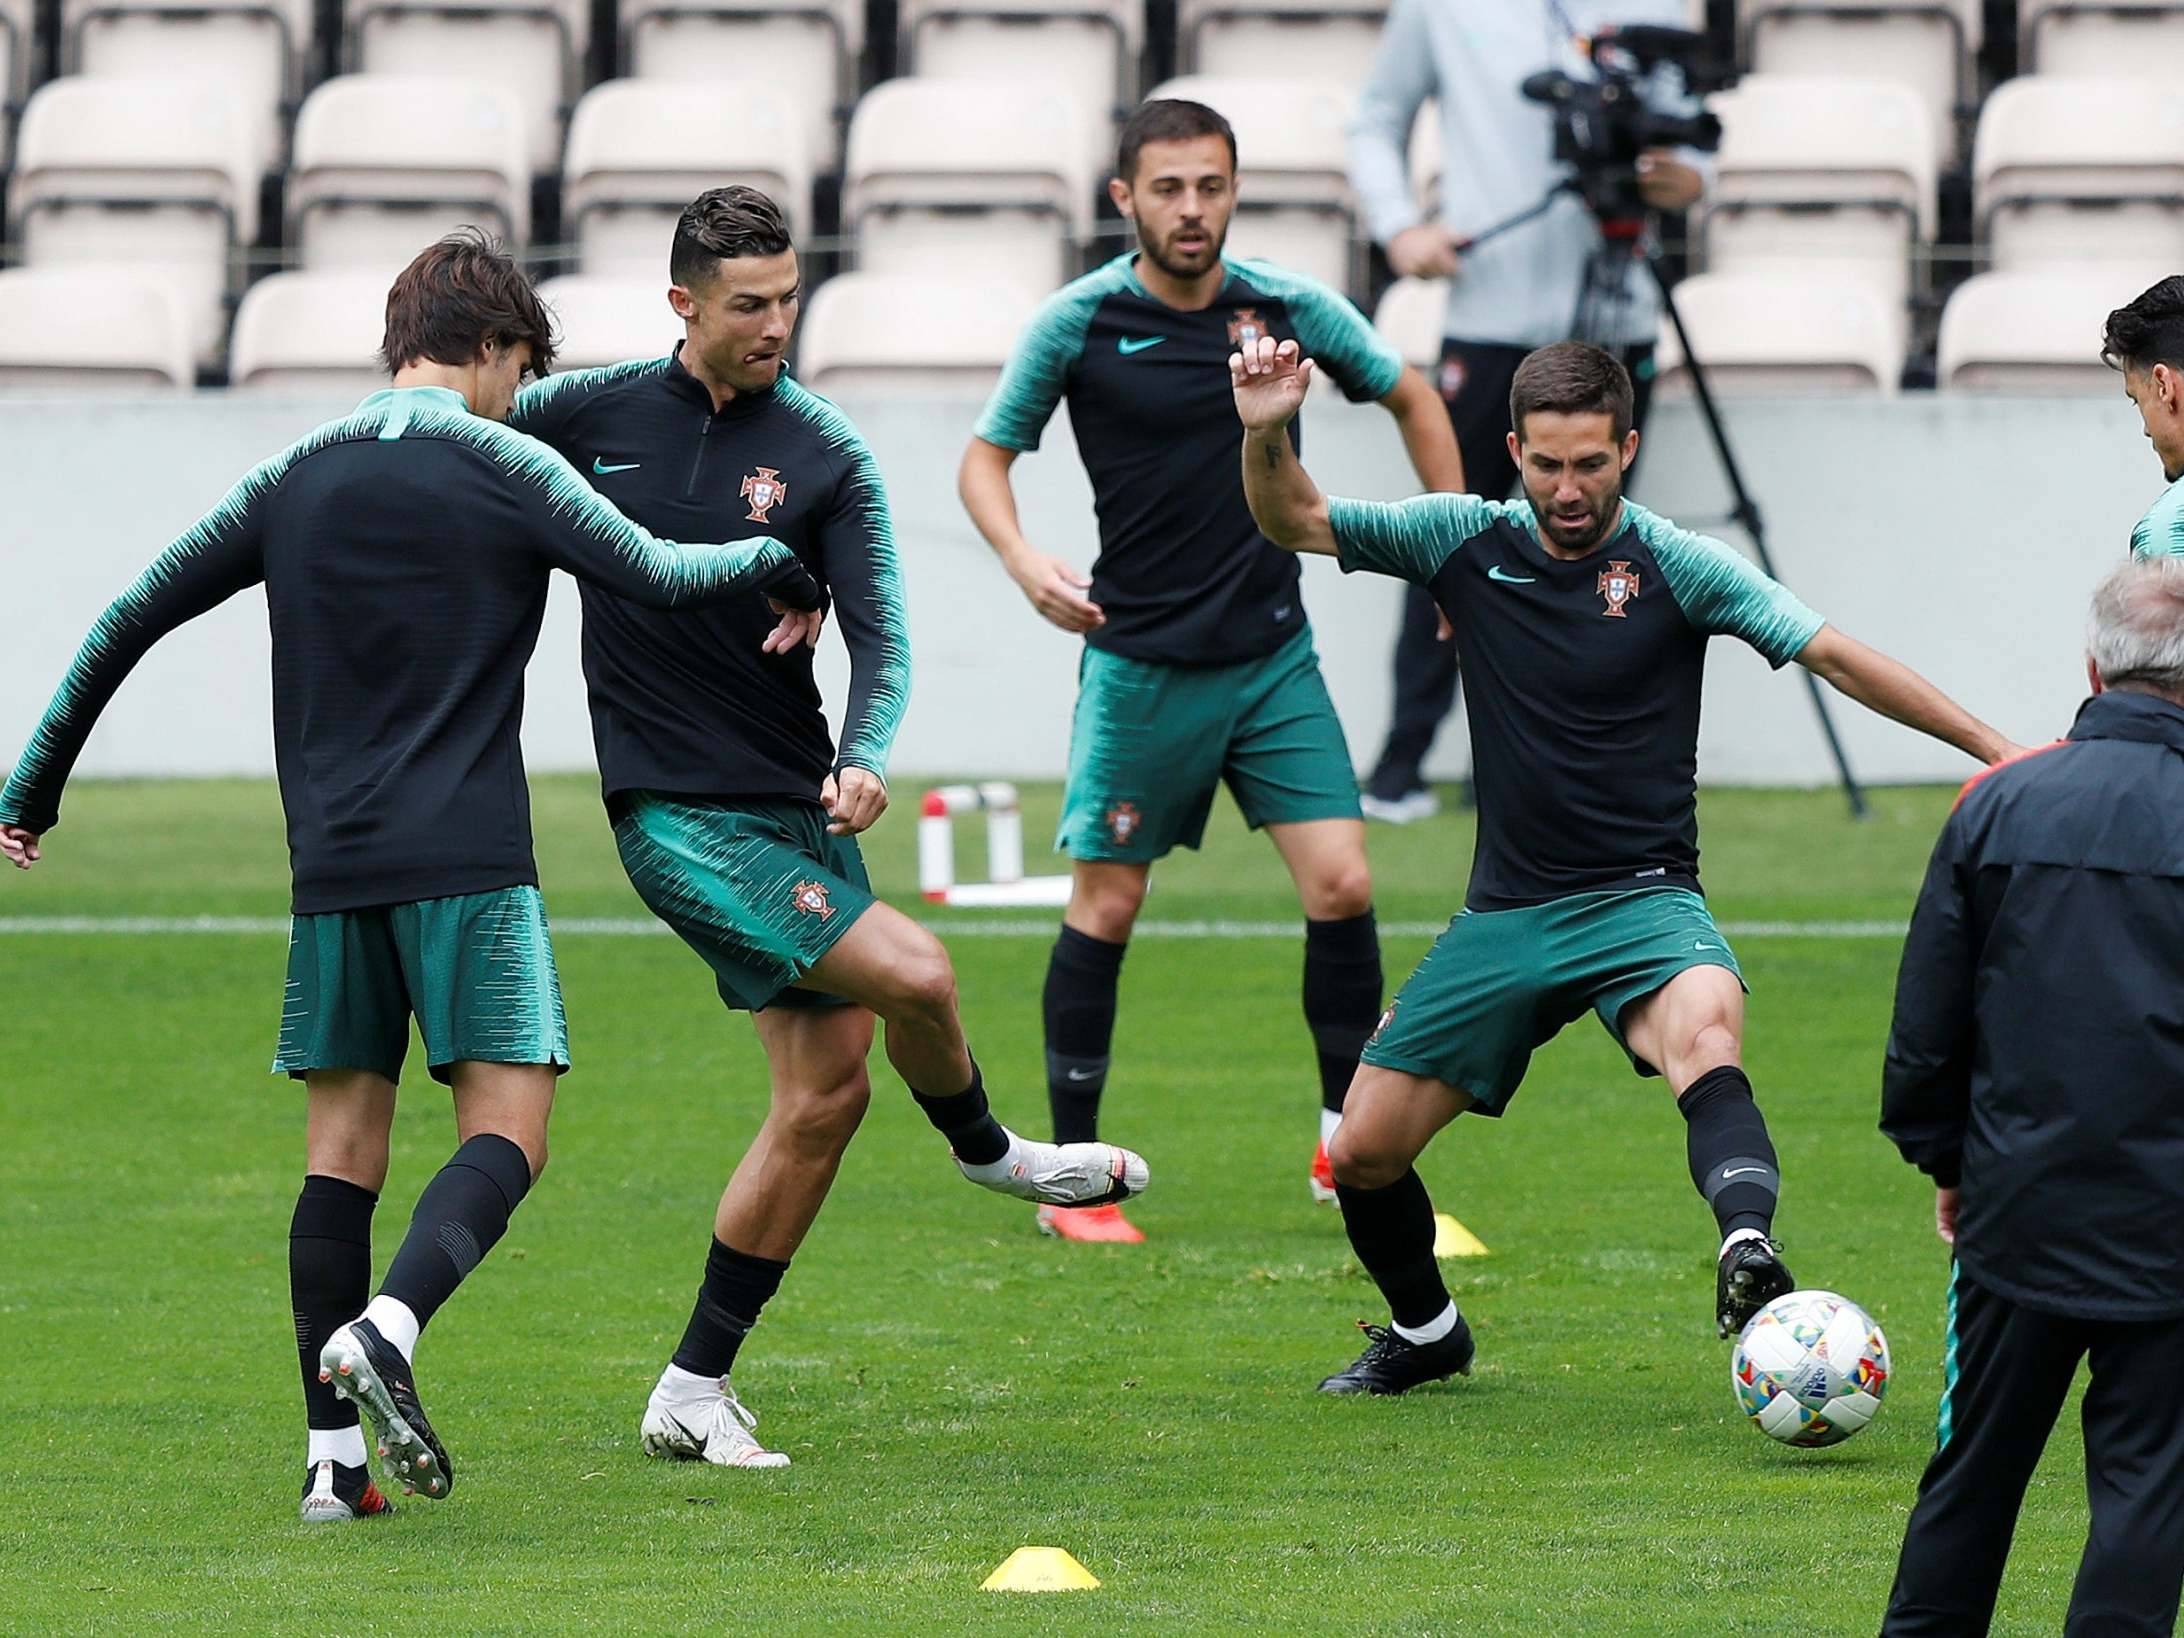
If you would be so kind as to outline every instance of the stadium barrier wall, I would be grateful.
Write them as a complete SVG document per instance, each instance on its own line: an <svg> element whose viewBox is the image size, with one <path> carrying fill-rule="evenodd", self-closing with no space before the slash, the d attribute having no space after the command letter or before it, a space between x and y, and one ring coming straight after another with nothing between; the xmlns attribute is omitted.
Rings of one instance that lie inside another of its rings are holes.
<svg viewBox="0 0 2184 1638"><path fill-rule="evenodd" d="M2082 624L2091 584L2125 553L2129 527L2160 488L2160 474L2119 386L2112 398L2039 399L1940 395L1736 402L1729 417L1784 579L1839 627L1903 658L2016 738L2032 743L2064 732L2083 691ZM207 393L184 399L0 398L9 518L0 548L0 760L16 756L85 631L107 601L242 473L320 421L347 411L347 400ZM955 466L978 407L969 401L845 401L875 450L892 495L913 633L916 691L895 753L895 773L1052 778L1063 773L1079 643L1038 620L977 537L954 496ZM87 749L80 772L111 777L271 773L264 599L251 592L158 646L120 694ZM1731 641L1713 647L1700 775L1714 783L1825 784L1833 774L1801 687ZM1400 588L1311 561L1305 595L1334 694L1361 764L1375 755L1387 716L1387 672ZM577 597L559 576L529 685L525 746L534 770L582 770L594 765L577 656ZM1308 407L1304 448L1310 470L1329 491L1395 498L1411 487L1394 426L1378 409L1326 400ZM1657 411L1635 497L1687 525L1724 533L1725 493L1693 407L1676 402ZM1040 452L1017 463L1026 532L1044 547L1085 565L1096 543L1088 486L1059 416ZM1970 765L1944 748L1838 700L1836 713L1858 773L1869 781L1959 780ZM1468 763L1461 716L1445 731L1429 769L1449 778ZM821 672L831 700L840 700L847 666L832 635L821 643Z"/></svg>

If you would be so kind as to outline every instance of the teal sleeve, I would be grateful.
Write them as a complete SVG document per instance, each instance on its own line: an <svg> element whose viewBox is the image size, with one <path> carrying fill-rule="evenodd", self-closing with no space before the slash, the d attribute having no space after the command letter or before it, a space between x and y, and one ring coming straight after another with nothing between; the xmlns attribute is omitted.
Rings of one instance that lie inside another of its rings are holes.
<svg viewBox="0 0 2184 1638"><path fill-rule="evenodd" d="M1339 564L1344 572L1373 571L1425 585L1465 542L1481 533L1502 515L1502 508L1475 495L1432 492L1394 503L1330 497L1327 503Z"/></svg>
<svg viewBox="0 0 2184 1638"><path fill-rule="evenodd" d="M79 650L0 795L0 821L43 833L58 823L60 793L98 717L129 673L160 637L263 579L262 510L291 457L287 453L248 473L221 502L169 546L98 618Z"/></svg>
<svg viewBox="0 0 2184 1638"><path fill-rule="evenodd" d="M2145 559L2168 556L2184 556L2184 478L2169 487L2144 514L2132 532L2131 548L2134 558Z"/></svg>
<svg viewBox="0 0 2184 1638"><path fill-rule="evenodd" d="M1284 270L1274 282L1287 307L1301 347L1353 402L1379 400L1395 389L1405 366L1399 353L1348 299L1315 280ZM1252 264L1253 282L1259 283L1262 264Z"/></svg>
<svg viewBox="0 0 2184 1638"><path fill-rule="evenodd" d="M1701 631L1731 635L1746 642L1777 668L1796 657L1820 630L1825 621L1780 583L1770 578L1739 552L1719 540L1688 531L1633 505L1633 524L1667 578L1667 589L1687 618Z"/></svg>
<svg viewBox="0 0 2184 1638"><path fill-rule="evenodd" d="M510 429L547 442L568 455L562 440L569 416L604 389L630 378L662 372L673 362L670 357L555 373L521 388L506 424Z"/></svg>
<svg viewBox="0 0 2184 1638"><path fill-rule="evenodd" d="M1066 390L1068 378L1082 351L1092 314L1107 290L1089 277L1058 290L1042 304L1019 337L1001 376L974 429L975 437L1002 448L1026 453L1038 449L1045 426Z"/></svg>

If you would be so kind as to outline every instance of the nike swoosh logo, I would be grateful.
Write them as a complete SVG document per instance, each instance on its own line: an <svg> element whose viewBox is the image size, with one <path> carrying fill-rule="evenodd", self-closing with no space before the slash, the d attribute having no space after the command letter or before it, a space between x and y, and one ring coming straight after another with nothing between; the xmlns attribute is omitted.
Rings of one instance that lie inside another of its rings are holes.
<svg viewBox="0 0 2184 1638"><path fill-rule="evenodd" d="M1088 1081L1097 1078L1099 1071L1086 1071L1066 1070L1065 1079L1074 1082Z"/></svg>
<svg viewBox="0 0 2184 1638"><path fill-rule="evenodd" d="M1724 1180L1741 1175L1765 1175L1766 1167L1743 1167L1724 1171L1723 1176Z"/></svg>
<svg viewBox="0 0 2184 1638"><path fill-rule="evenodd" d="M1168 337L1156 335L1152 337L1139 339L1125 338L1118 339L1118 351L1125 356L1134 355L1164 342Z"/></svg>
<svg viewBox="0 0 2184 1638"><path fill-rule="evenodd" d="M701 1436L689 1428L676 1416L669 1414L664 1417L665 1421L680 1433L694 1446L701 1451L705 1448L705 1441Z"/></svg>
<svg viewBox="0 0 2184 1638"><path fill-rule="evenodd" d="M642 463L608 464L600 457L595 457L592 469L594 475L603 476L634 469Z"/></svg>
<svg viewBox="0 0 2184 1638"><path fill-rule="evenodd" d="M1488 572L1488 579L1505 584L1528 584L1535 583L1536 577L1520 577L1509 574L1498 564L1491 567Z"/></svg>
<svg viewBox="0 0 2184 1638"><path fill-rule="evenodd" d="M1721 946L1702 941L1694 943L1694 950L1719 950Z"/></svg>

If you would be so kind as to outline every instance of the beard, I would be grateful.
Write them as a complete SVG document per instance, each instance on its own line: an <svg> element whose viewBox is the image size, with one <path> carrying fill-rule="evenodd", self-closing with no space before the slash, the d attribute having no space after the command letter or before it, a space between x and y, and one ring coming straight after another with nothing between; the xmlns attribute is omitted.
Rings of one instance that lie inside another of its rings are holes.
<svg viewBox="0 0 2184 1638"><path fill-rule="evenodd" d="M1619 487L1601 500L1581 530L1573 535L1536 496L1526 491L1542 533L1559 550L1581 554L1592 550L1602 544L1619 515L1622 497Z"/></svg>
<svg viewBox="0 0 2184 1638"><path fill-rule="evenodd" d="M1141 253L1167 274L1180 280L1188 280L1202 276L1219 265L1226 238L1225 228L1218 236L1203 226L1198 230L1205 233L1209 243L1201 264L1194 265L1169 252L1150 237L1141 221L1137 229Z"/></svg>

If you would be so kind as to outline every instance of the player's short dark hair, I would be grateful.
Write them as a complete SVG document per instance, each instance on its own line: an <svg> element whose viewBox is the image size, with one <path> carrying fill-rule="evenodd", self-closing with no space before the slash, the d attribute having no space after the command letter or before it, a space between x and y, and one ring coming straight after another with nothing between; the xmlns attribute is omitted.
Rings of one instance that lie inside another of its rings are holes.
<svg viewBox="0 0 2184 1638"><path fill-rule="evenodd" d="M1533 413L1606 413L1611 417L1615 440L1621 444L1634 423L1634 390L1628 371L1614 354L1586 343L1567 341L1536 349L1521 362L1513 379L1510 397L1511 425L1522 443L1526 417Z"/></svg>
<svg viewBox="0 0 2184 1638"><path fill-rule="evenodd" d="M2184 275L2173 275L2159 281L2129 303L2109 313L2104 332L2102 357L2110 366L2127 370L2146 370L2159 363L2184 371Z"/></svg>
<svg viewBox="0 0 2184 1638"><path fill-rule="evenodd" d="M682 211L675 230L670 257L671 282L686 289L712 279L719 260L780 255L794 247L784 214L774 200L760 190L744 185L731 185L705 191Z"/></svg>
<svg viewBox="0 0 2184 1638"><path fill-rule="evenodd" d="M535 375L548 374L558 343L551 316L526 274L493 236L478 228L466 226L422 251L395 280L388 293L380 362L390 375L411 363L426 361L457 367L475 361L489 340L505 348L528 341Z"/></svg>
<svg viewBox="0 0 2184 1638"><path fill-rule="evenodd" d="M1237 146L1233 129L1223 115L1205 104L1183 99L1152 99L1141 104L1127 121L1118 140L1115 175L1126 183L1134 180L1142 148L1149 142L1184 141L1207 136L1219 136L1228 148L1232 174L1237 164Z"/></svg>

